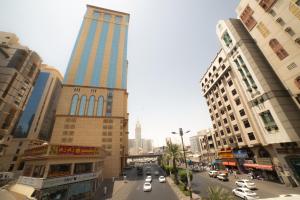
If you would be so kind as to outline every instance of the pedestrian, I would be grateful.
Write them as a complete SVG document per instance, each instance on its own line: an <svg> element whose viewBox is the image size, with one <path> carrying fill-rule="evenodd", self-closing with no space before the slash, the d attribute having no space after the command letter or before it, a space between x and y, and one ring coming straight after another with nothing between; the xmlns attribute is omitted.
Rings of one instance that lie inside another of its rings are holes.
<svg viewBox="0 0 300 200"><path fill-rule="evenodd" d="M107 192L107 187L105 185L103 189L104 196L106 196Z"/></svg>
<svg viewBox="0 0 300 200"><path fill-rule="evenodd" d="M234 174L235 179L237 179L237 172L235 171L233 172Z"/></svg>

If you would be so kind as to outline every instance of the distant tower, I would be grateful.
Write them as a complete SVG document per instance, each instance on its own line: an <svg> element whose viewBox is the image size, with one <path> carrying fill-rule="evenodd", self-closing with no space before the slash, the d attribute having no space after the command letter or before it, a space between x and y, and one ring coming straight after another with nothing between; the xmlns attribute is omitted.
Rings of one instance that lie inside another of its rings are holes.
<svg viewBox="0 0 300 200"><path fill-rule="evenodd" d="M141 148L142 148L141 135L141 125L139 121L138 121L136 125L135 132L135 139L136 151L137 155L139 153Z"/></svg>

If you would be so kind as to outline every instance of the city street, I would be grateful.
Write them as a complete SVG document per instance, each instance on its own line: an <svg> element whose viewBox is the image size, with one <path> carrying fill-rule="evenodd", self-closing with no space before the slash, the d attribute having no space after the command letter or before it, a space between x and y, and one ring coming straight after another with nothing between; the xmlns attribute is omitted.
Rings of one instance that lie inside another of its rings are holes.
<svg viewBox="0 0 300 200"><path fill-rule="evenodd" d="M126 183L122 180L116 180L113 186L112 196L107 197L107 199L122 200L130 200L137 199L148 200L159 199L170 200L174 200L178 199L173 191L167 183L159 183L158 178L159 176L154 175L155 171L159 171L159 175L165 175L162 169L158 165L154 164L150 164L151 169L152 183L151 182L152 188L152 192L144 192L143 187L144 181L147 175L145 173L145 166L143 172L143 176L137 176L137 172L136 168L130 169L125 171L126 175ZM104 199L101 191L96 197L96 199Z"/></svg>
<svg viewBox="0 0 300 200"><path fill-rule="evenodd" d="M235 183L236 179L231 174L229 177L229 181L225 182L223 182L215 178L211 178L208 176L208 172L200 172L202 173L197 173L193 174L193 180L192 185L193 191L203 197L207 197L208 195L208 188L212 186L214 187L218 186L227 190L230 192L236 187ZM300 189L298 188L293 188L287 187L284 185L267 181L256 180L252 180L256 185L258 189L254 190L258 195L261 198L265 198L278 197L278 195L283 194L300 194ZM246 178L246 176L244 175L239 175L239 178ZM236 199L241 199L237 197L236 197Z"/></svg>

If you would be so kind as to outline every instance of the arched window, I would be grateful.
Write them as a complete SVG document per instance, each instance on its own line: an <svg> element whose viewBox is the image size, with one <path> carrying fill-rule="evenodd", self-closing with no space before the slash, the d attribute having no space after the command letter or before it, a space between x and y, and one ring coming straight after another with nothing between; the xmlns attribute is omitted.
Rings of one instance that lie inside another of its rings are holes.
<svg viewBox="0 0 300 200"><path fill-rule="evenodd" d="M91 96L89 100L88 108L87 115L89 116L93 116L94 114L94 107L95 97L93 96Z"/></svg>
<svg viewBox="0 0 300 200"><path fill-rule="evenodd" d="M214 67L213 65L213 71L217 70L216 69L215 65Z"/></svg>
<svg viewBox="0 0 300 200"><path fill-rule="evenodd" d="M85 110L86 100L86 96L82 96L81 98L79 111L79 115L81 116L85 114Z"/></svg>
<svg viewBox="0 0 300 200"><path fill-rule="evenodd" d="M288 56L289 55L286 51L278 41L277 39L271 39L269 43L269 45L277 56L278 56L279 59L282 60Z"/></svg>
<svg viewBox="0 0 300 200"><path fill-rule="evenodd" d="M79 98L77 94L73 96L71 104L70 115L75 115L76 113L77 108L78 98Z"/></svg>
<svg viewBox="0 0 300 200"><path fill-rule="evenodd" d="M103 96L99 96L98 100L97 111L97 116L102 116L103 114L103 103L104 101Z"/></svg>

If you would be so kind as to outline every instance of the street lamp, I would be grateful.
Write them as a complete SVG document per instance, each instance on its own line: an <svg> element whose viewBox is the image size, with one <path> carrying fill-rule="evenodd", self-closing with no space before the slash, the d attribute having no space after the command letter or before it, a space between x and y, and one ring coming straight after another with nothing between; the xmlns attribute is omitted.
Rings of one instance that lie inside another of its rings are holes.
<svg viewBox="0 0 300 200"><path fill-rule="evenodd" d="M188 187L190 198L191 200L192 198L191 183L190 179L189 172L187 164L185 151L183 139L183 134L189 133L191 131L189 130L187 131L183 133L183 132L182 128L179 128L179 133L173 132L171 133L174 134L179 134L181 138L182 145L184 157L185 164L186 170L187 175Z"/></svg>

